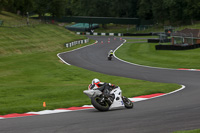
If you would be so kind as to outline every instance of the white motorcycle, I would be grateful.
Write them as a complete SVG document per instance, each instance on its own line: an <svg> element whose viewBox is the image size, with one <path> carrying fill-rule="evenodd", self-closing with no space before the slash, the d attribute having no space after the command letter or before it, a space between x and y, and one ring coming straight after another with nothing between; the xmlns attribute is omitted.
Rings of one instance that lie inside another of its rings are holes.
<svg viewBox="0 0 200 133"><path fill-rule="evenodd" d="M108 60L112 60L113 55L108 55Z"/></svg>
<svg viewBox="0 0 200 133"><path fill-rule="evenodd" d="M110 93L110 96L112 97L108 98L104 97L103 93L97 89L88 90L84 90L83 93L87 95L91 100L92 105L98 110L101 111L109 111L107 110L115 108L124 107L129 109L133 108L133 102L131 101L127 98L123 96L122 97L122 92L120 88L121 87L117 87L113 89Z"/></svg>

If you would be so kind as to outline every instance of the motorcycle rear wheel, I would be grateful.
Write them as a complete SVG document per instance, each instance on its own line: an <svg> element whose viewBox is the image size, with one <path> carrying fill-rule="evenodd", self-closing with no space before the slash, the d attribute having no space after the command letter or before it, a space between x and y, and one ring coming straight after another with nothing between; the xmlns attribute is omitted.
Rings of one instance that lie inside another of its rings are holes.
<svg viewBox="0 0 200 133"><path fill-rule="evenodd" d="M98 97L92 97L91 100L92 105L98 110L101 111L108 111L110 106L109 105L106 101L100 102L101 100L101 98L97 96Z"/></svg>
<svg viewBox="0 0 200 133"><path fill-rule="evenodd" d="M108 59L109 60L111 60L113 58L109 56Z"/></svg>
<svg viewBox="0 0 200 133"><path fill-rule="evenodd" d="M122 99L126 108L129 109L133 108L133 102L124 96L123 95Z"/></svg>

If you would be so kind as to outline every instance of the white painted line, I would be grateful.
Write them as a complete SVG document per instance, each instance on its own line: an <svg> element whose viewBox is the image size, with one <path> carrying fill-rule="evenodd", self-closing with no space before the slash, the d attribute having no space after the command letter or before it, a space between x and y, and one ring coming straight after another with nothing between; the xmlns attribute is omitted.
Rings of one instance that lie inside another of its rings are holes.
<svg viewBox="0 0 200 133"><path fill-rule="evenodd" d="M176 90L169 93L163 94L165 95L157 96L158 97L164 96L175 93L184 89L185 89L185 85L181 85L182 87L181 88Z"/></svg>
<svg viewBox="0 0 200 133"><path fill-rule="evenodd" d="M60 54L62 54L74 51L81 49L86 47L91 46L99 42L97 40L96 42L90 45L86 45L86 46L75 49L70 51L59 53L57 55L58 58L64 63L68 65L72 65L63 60L60 56Z"/></svg>
<svg viewBox="0 0 200 133"><path fill-rule="evenodd" d="M143 67L152 68L160 69L173 70L179 70L177 69L166 68L154 67L141 65L133 63L131 63L127 61L125 61L119 58L115 55L115 53L126 41L124 38L124 42L114 50L113 54L115 58L121 61L129 64ZM147 100L159 97L165 96L179 91L184 89L186 87L184 85L180 85L183 86L179 89L169 93L163 95L150 98L146 99Z"/></svg>
<svg viewBox="0 0 200 133"><path fill-rule="evenodd" d="M167 68L156 67L141 65L137 64L126 61L119 58L115 55L115 52L122 46L124 45L122 44L126 43L126 41L124 38L124 42L114 50L113 54L115 58L121 61L132 65L144 67L151 68L161 69L170 70L174 70L178 71L176 70L181 71L179 69Z"/></svg>
<svg viewBox="0 0 200 133"><path fill-rule="evenodd" d="M59 53L58 52L57 56L62 62L68 65L72 65L66 62L59 56L61 54Z"/></svg>
<svg viewBox="0 0 200 133"><path fill-rule="evenodd" d="M159 96L154 96L156 97L148 98L141 101L148 100L161 97L164 96L165 96L175 93L184 89L185 89L185 86L184 85L180 85L183 86L181 88L176 90L169 93L164 94ZM140 101L135 101L138 102Z"/></svg>

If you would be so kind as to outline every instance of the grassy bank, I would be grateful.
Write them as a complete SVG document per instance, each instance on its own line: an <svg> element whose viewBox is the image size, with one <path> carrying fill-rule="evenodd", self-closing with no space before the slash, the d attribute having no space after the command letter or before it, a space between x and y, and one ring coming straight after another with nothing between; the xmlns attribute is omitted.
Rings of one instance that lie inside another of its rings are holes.
<svg viewBox="0 0 200 133"><path fill-rule="evenodd" d="M178 131L172 133L200 133L200 129L195 129L197 130L192 130L182 131Z"/></svg>
<svg viewBox="0 0 200 133"><path fill-rule="evenodd" d="M116 56L124 60L138 64L150 66L168 68L183 68L200 69L200 63L199 59L200 55L200 49L186 50L174 51L176 50L155 50L155 45L157 45L158 44L148 43L143 43L145 42L140 43L134 42L136 43L126 43L116 52ZM126 42L133 42L137 40L135 40L129 40Z"/></svg>
<svg viewBox="0 0 200 133"><path fill-rule="evenodd" d="M69 48L64 48L64 43L86 38L83 36L79 36L60 27L52 25L39 24L34 26L28 26L17 28L0 27L0 115L12 113L20 113L32 111L37 111L46 109L65 108L63 107L80 106L86 104L90 104L89 98L83 94L83 90L87 89L88 84L90 84L92 79L95 78L118 85L121 87L125 96L130 97L155 93L166 93L174 90L180 87L179 85L173 84L156 83L152 82L137 80L126 78L111 76L90 71L73 66L69 66L62 63L56 55L61 52L71 50L80 47L80 45ZM41 107L43 102L46 102L47 106L46 108ZM95 41L90 41L87 46Z"/></svg>

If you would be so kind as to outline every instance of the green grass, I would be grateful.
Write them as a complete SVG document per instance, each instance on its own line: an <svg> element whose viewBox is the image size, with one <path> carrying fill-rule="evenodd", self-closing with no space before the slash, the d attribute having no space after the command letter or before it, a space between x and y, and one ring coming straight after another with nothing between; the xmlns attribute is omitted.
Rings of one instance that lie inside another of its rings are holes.
<svg viewBox="0 0 200 133"><path fill-rule="evenodd" d="M16 27L27 26L27 19L24 15L24 17L20 16L4 11L3 10L0 14L0 20L3 20L3 26L8 27ZM38 20L30 19L29 19L29 25L37 25L43 23L39 21Z"/></svg>
<svg viewBox="0 0 200 133"><path fill-rule="evenodd" d="M155 93L166 93L178 89L181 85L173 84L157 83L126 78L107 75L89 71L84 69L73 66L69 66L61 62L56 55L61 52L72 50L81 47L79 45L69 48L64 48L64 43L86 38L83 36L79 36L61 27L41 24L36 26L28 26L17 28L0 27L0 115L15 113L22 113L32 111L37 111L47 109L64 108L74 106L80 106L86 104L90 104L90 100L87 96L83 94L83 90L87 89L88 86L93 78L98 78L103 81L112 83L120 86L123 91L123 95L130 97ZM42 105L43 102L46 102L47 106L45 109ZM94 42L95 41L91 40L86 46Z"/></svg>
<svg viewBox="0 0 200 133"><path fill-rule="evenodd" d="M182 131L178 131L172 133L200 133L200 129L197 129L195 130Z"/></svg>
<svg viewBox="0 0 200 133"><path fill-rule="evenodd" d="M183 68L200 69L200 59L199 61L200 55L200 49L186 50L179 51L171 50L155 50L155 45L157 45L158 44L146 43L125 43L120 49L116 51L116 56L124 60L138 64L149 66L159 67L168 68Z"/></svg>

